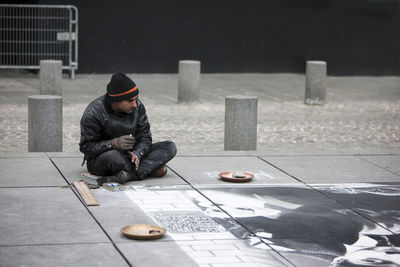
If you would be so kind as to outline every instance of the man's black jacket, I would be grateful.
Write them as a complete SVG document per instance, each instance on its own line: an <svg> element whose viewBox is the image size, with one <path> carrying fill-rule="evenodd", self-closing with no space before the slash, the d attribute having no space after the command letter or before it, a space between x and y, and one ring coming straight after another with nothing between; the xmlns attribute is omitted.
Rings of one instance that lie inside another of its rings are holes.
<svg viewBox="0 0 400 267"><path fill-rule="evenodd" d="M150 127L147 117L145 108L141 101L137 98L137 106L132 113L128 114L122 113L117 113L112 110L108 95L106 94L91 102L87 107L81 118L80 125L81 129L80 150L85 155L85 159L88 160L112 149L111 144L111 139L125 135L132 134L135 138L135 144L132 150L137 152L142 156L147 154L152 142Z"/></svg>

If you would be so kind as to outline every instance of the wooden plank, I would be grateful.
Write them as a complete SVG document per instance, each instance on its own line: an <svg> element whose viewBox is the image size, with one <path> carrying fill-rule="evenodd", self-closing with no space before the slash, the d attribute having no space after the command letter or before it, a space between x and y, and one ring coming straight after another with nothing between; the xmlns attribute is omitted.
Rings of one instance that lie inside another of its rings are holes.
<svg viewBox="0 0 400 267"><path fill-rule="evenodd" d="M82 181L76 181L72 183L74 184L74 185L85 202L87 206L99 206L99 204L92 194L91 193L87 185Z"/></svg>

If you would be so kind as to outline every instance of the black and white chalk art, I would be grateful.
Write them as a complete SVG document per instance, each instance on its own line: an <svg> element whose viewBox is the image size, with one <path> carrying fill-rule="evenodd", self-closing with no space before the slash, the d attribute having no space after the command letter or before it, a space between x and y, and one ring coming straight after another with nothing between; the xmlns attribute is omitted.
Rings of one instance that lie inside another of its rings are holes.
<svg viewBox="0 0 400 267"><path fill-rule="evenodd" d="M192 199L203 211L217 222L222 222L231 216L271 247L289 259L303 258L320 259L332 266L400 266L400 185L392 186L365 185L358 187L346 186L319 186L317 190L304 186L278 186L219 188L201 189L202 193L218 206L196 199L198 194L193 193ZM230 229L228 225L224 225L226 229L230 231L239 238L243 238L247 233L238 231L238 228ZM190 196L191 192L187 190L186 194Z"/></svg>

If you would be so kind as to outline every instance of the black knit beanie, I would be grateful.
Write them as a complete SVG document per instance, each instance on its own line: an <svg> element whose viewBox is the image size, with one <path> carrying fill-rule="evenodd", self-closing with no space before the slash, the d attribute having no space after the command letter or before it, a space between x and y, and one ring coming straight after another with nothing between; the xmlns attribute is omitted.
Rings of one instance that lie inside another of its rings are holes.
<svg viewBox="0 0 400 267"><path fill-rule="evenodd" d="M126 75L122 73L114 73L110 81L107 86L107 94L109 95L111 103L112 102L116 102L126 100L136 96L140 93L135 83Z"/></svg>

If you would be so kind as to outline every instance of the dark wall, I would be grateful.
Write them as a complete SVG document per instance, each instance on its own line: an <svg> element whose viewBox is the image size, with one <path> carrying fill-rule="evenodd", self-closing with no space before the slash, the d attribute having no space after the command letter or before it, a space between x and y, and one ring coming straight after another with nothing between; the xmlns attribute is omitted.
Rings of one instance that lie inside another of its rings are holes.
<svg viewBox="0 0 400 267"><path fill-rule="evenodd" d="M217 0L165 0L127 1L117 0L111 1L37 0L41 4L72 4L79 8L79 72L88 73L97 73L118 71L131 72L177 72L177 62L181 59L196 59L202 61L202 72L304 72L306 60L326 60L328 64L328 72L332 75L400 75L400 0Z"/></svg>

